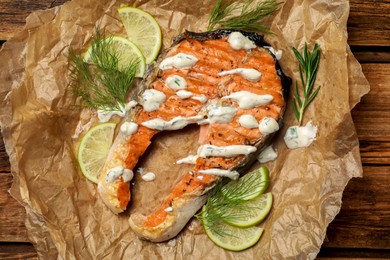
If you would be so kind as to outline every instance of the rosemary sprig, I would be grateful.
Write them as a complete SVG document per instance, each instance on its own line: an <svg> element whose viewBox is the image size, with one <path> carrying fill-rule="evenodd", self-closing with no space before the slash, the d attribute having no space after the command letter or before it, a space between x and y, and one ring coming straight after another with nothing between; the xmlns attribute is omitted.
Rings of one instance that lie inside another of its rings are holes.
<svg viewBox="0 0 390 260"><path fill-rule="evenodd" d="M209 19L209 23L207 29L209 31L216 29L244 30L249 31L256 31L266 33L270 33L270 31L264 24L264 18L268 15L278 10L281 3L274 0L265 0L258 3L254 3L254 0L245 0L241 3L239 2L235 2L228 4L222 2L222 0L217 0L216 5L212 11ZM236 15L234 15L235 10L240 12Z"/></svg>
<svg viewBox="0 0 390 260"><path fill-rule="evenodd" d="M308 105L311 103L318 93L321 87L320 85L318 88L313 91L314 84L316 79L316 76L320 59L320 49L318 44L316 43L311 54L307 49L307 45L306 42L301 56L297 49L293 48L293 51L299 63L299 67L300 77L301 82L303 91L303 98L301 98L298 89L298 83L296 80L295 88L295 92L293 105L293 109L296 117L298 121L299 125L301 125L303 117L304 112Z"/></svg>
<svg viewBox="0 0 390 260"><path fill-rule="evenodd" d="M97 28L91 44L91 50L88 64L81 55L77 55L72 48L70 48L69 57L71 62L69 67L71 82L69 84L75 95L81 97L83 101L81 105L87 107L109 111L121 111L125 106L127 93L129 89L133 84L138 64L137 60L129 61L128 65L123 67L119 68L119 60L120 54L113 46L112 37L104 38L99 28Z"/></svg>

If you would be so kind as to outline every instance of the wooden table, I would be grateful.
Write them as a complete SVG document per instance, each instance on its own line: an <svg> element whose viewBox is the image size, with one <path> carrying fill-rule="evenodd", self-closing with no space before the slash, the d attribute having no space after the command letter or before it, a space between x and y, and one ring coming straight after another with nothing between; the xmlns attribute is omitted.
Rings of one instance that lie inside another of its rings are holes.
<svg viewBox="0 0 390 260"><path fill-rule="evenodd" d="M341 212L329 226L326 238L317 259L390 259L390 0L350 0L350 16L348 22L349 44L354 54L362 65L363 71L371 85L371 92L362 99L352 113L359 139L364 172L364 177L351 180L344 193ZM4 146L2 138L0 138L0 259L36 259L36 252L28 240L24 224L25 216L25 210L8 193L12 180L8 158ZM52 1L22 1L0 0L0 39L1 43L12 37L16 32L22 29L26 15L35 10L49 8L66 2L66 0Z"/></svg>

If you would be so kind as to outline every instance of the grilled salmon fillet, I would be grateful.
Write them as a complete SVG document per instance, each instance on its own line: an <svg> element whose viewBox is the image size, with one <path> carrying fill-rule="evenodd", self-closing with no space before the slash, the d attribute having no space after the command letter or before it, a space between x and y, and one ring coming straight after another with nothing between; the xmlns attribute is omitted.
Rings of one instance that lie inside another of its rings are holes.
<svg viewBox="0 0 390 260"><path fill-rule="evenodd" d="M167 240L177 235L188 221L205 202L209 192L223 177L237 178L240 170L249 165L270 140L281 124L286 105L286 96L291 80L283 74L276 59L260 35L253 33L223 30L218 30L213 32L203 33L186 32L175 38L173 46L161 55L140 87L135 98L139 104L126 119L137 128L129 134L119 134L112 147L99 179L98 189L101 197L108 207L116 214L124 211L130 199L129 173L133 170L138 161L149 145L153 136L161 131L181 129L189 124L201 124L200 139L201 144L197 155L193 160L194 167L173 189L159 209L149 216L144 216L136 212L130 216L129 223L134 232L142 238L156 242Z"/></svg>

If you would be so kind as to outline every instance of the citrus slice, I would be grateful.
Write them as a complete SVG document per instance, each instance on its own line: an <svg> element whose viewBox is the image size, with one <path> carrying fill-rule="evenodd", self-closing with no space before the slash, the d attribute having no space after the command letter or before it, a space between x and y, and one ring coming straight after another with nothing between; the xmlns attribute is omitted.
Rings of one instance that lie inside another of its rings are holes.
<svg viewBox="0 0 390 260"><path fill-rule="evenodd" d="M78 161L82 172L86 178L95 183L99 182L98 181L99 174L104 164L106 159L113 140L116 123L104 123L93 127L86 134L82 139L79 146L78 151Z"/></svg>
<svg viewBox="0 0 390 260"><path fill-rule="evenodd" d="M269 184L269 173L268 168L263 166L253 171L234 181L230 182L221 188L221 192L227 199L234 200L250 200L258 196L264 192L267 188Z"/></svg>
<svg viewBox="0 0 390 260"><path fill-rule="evenodd" d="M207 218L207 211L206 207L203 207L202 214L202 223L204 227L206 233L209 238L217 245L225 249L233 251L241 251L246 249L256 244L260 238L263 232L263 228L258 227L254 226L245 228L238 227L230 225L218 218ZM211 221L212 223L208 222Z"/></svg>
<svg viewBox="0 0 390 260"><path fill-rule="evenodd" d="M147 65L153 62L157 56L160 50L161 46L161 31L159 26L155 19L148 13L136 8L132 7L122 7L118 9L120 18L126 30L129 39L137 45L143 54L145 58Z"/></svg>
<svg viewBox="0 0 390 260"><path fill-rule="evenodd" d="M135 76L138 77L143 77L145 73L146 66L144 57L142 53L138 47L134 43L127 39L119 36L111 36L101 40L106 42L112 49L112 53L116 53L119 59L118 62L118 70L122 70L129 66L130 66L130 62L137 62L137 70ZM88 63L92 63L91 56L93 49L92 44L87 51L84 56L84 61Z"/></svg>
<svg viewBox="0 0 390 260"><path fill-rule="evenodd" d="M271 209L273 201L272 194L270 191L269 193L263 194L251 200L241 203L236 206L224 208L224 218L221 218L227 223L235 226L242 227L247 227L256 225L260 223L269 213Z"/></svg>

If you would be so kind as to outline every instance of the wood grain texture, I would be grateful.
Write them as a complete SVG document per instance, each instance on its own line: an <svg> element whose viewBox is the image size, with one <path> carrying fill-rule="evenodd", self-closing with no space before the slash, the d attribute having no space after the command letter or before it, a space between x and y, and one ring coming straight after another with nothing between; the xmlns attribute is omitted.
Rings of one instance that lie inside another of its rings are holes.
<svg viewBox="0 0 390 260"><path fill-rule="evenodd" d="M362 64L363 71L367 78L371 86L371 90L367 95L363 97L361 101L352 112L353 118L358 135L359 140L364 144L367 142L390 142L390 129L389 125L390 121L390 63L379 64L375 64Z"/></svg>
<svg viewBox="0 0 390 260"><path fill-rule="evenodd" d="M348 41L350 45L369 46L390 46L390 11L390 0L384 0L380 1L372 0L350 0L350 15L348 21Z"/></svg>
<svg viewBox="0 0 390 260"><path fill-rule="evenodd" d="M390 166L364 166L364 178L353 178L344 190L342 208L339 214L336 218L330 225L327 232L327 238L324 244L325 247L385 249L390 249L390 184L389 180L390 172Z"/></svg>
<svg viewBox="0 0 390 260"><path fill-rule="evenodd" d="M0 259L5 260L17 260L22 259L24 260L35 259L37 258L37 254L34 248L31 244L27 243L1 243L0 246Z"/></svg>
<svg viewBox="0 0 390 260"><path fill-rule="evenodd" d="M0 173L0 242L29 242L27 236L27 232L25 226L25 219L26 215L24 207L17 202L14 198L12 198L8 191L11 186L12 182L12 176L10 173L6 173L2 172L4 173Z"/></svg>
<svg viewBox="0 0 390 260"><path fill-rule="evenodd" d="M32 0L22 0L24 1L16 0L0 0L0 40L7 40L11 38L15 33L22 30L25 24L25 20L28 15L32 12L36 10L40 10L47 9L63 4L67 0L38 0L40 1Z"/></svg>

